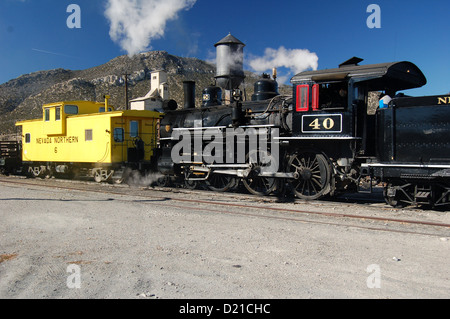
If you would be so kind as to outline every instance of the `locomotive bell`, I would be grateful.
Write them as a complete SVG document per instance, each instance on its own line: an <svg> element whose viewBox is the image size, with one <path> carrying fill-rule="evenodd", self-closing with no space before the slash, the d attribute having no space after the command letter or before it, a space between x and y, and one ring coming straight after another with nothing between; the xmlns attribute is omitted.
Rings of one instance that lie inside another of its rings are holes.
<svg viewBox="0 0 450 319"><path fill-rule="evenodd" d="M245 78L243 67L243 49L246 45L230 34L215 44L217 57L216 55L216 84L220 87L226 90L233 90L238 88Z"/></svg>

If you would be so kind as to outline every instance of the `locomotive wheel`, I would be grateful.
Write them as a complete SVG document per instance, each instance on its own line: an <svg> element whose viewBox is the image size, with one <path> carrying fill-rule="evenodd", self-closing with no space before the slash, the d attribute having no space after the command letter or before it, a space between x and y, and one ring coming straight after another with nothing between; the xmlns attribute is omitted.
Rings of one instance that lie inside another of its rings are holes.
<svg viewBox="0 0 450 319"><path fill-rule="evenodd" d="M270 157L270 161L276 160L270 153L266 153L262 151L255 151L250 153L246 155L247 162L253 166L251 172L246 178L242 179L243 184L248 191L254 195L265 196L270 194L276 190L278 184L276 178L270 178L266 177L258 176L261 171L266 167L270 167L270 162L267 164L262 163L261 158L266 158Z"/></svg>
<svg viewBox="0 0 450 319"><path fill-rule="evenodd" d="M198 182L200 181L196 180L188 179L193 177L195 178L199 178L193 172L187 169L186 169L184 173L184 186L188 189L189 189L193 190L198 188L200 183Z"/></svg>
<svg viewBox="0 0 450 319"><path fill-rule="evenodd" d="M170 186L170 182L171 182L170 176L166 175L162 175L164 176L159 177L156 182L156 185L160 187L166 187Z"/></svg>
<svg viewBox="0 0 450 319"><path fill-rule="evenodd" d="M231 189L235 186L236 182L235 178L233 176L221 174L213 174L206 180L206 184L208 188L209 189L216 192L225 192Z"/></svg>
<svg viewBox="0 0 450 319"><path fill-rule="evenodd" d="M189 180L187 180L183 181L185 182L185 187L188 189L193 190L197 188L198 187L198 183L197 181Z"/></svg>
<svg viewBox="0 0 450 319"><path fill-rule="evenodd" d="M311 152L304 152L292 156L288 164L289 172L293 173L298 177L290 182L293 190L296 196L299 198L307 200L315 200L320 198L327 194L330 190L330 185L331 169L324 155Z"/></svg>

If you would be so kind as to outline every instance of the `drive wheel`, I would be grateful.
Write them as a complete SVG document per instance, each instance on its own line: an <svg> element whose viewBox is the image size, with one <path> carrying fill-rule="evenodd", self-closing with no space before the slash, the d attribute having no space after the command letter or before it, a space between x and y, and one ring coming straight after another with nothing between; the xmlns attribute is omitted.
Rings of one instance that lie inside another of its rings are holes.
<svg viewBox="0 0 450 319"><path fill-rule="evenodd" d="M331 169L324 155L311 152L304 152L293 155L289 161L288 168L290 173L294 173L295 179L290 181L293 191L298 198L308 200L315 200L320 198L329 193L330 189L330 185Z"/></svg>
<svg viewBox="0 0 450 319"><path fill-rule="evenodd" d="M206 184L208 188L212 191L219 192L225 192L231 189L235 186L236 182L235 178L233 176L222 174L214 174L214 173L206 180Z"/></svg>
<svg viewBox="0 0 450 319"><path fill-rule="evenodd" d="M246 157L247 163L251 164L252 168L248 176L242 179L243 184L248 191L254 195L265 196L270 194L276 190L278 184L276 178L257 176L262 172L269 169L272 162L277 160L268 152L263 151L259 150L248 153Z"/></svg>

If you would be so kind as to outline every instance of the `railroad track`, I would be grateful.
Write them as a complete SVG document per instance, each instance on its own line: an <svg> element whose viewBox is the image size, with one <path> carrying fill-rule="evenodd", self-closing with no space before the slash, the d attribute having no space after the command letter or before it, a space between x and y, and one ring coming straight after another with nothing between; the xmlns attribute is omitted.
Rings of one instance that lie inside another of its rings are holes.
<svg viewBox="0 0 450 319"><path fill-rule="evenodd" d="M0 177L0 184L9 185L14 185L18 187L40 187L53 188L70 191L84 192L138 198L142 200L153 200L151 205L185 209L193 209L206 212L260 218L283 220L293 222L297 222L349 227L367 230L445 237L450 237L450 224L445 222L406 218L402 217L396 218L389 216L395 213L401 215L402 210L386 206L368 207L364 205L340 201L336 202L322 201L307 202L297 201L289 203L280 203L276 197L260 197L252 195L229 193L214 193L207 191L196 190L170 189L131 188L126 186L101 184L75 181L47 180L34 180L10 177ZM359 210L362 206L365 213L344 213L339 210ZM432 212L438 215L443 216L448 213ZM294 207L302 204L302 210ZM114 200L130 200L124 198Z"/></svg>

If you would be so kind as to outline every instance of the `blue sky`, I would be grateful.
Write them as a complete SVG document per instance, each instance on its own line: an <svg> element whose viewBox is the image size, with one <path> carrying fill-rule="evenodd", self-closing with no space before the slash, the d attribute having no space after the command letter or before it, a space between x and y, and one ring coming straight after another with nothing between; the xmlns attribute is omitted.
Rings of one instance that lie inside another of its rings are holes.
<svg viewBox="0 0 450 319"><path fill-rule="evenodd" d="M424 88L407 91L413 95L432 95L450 92L449 72L450 68L450 24L448 16L450 11L450 0L409 1L389 0L342 0L338 1L268 0L251 1L241 0L164 0L164 4L184 2L185 6L171 15L160 26L156 36L150 29L139 36L154 35L145 49L166 51L174 55L211 60L215 54L214 44L230 32L246 44L245 51L246 69L251 70L250 62L257 58L264 58L267 47L277 52L283 47L288 52L295 53L299 50L308 50L311 55L317 56L319 69L334 68L340 63L354 56L364 58L363 64L408 60L414 63L425 73L428 83ZM127 52L118 41L113 41L110 35L111 20L104 15L109 2L152 4L161 0L0 0L0 83L30 72L59 68L78 70L99 65ZM152 27L152 22L165 15L153 11L136 10L132 19L123 19L123 23L140 21L142 27L130 28L138 33ZM366 11L369 4L378 4L381 10L381 28L369 29L366 22L371 13ZM77 4L81 10L81 28L68 29L67 18L72 14L65 11L70 4ZM280 74L287 79L295 74L294 69L280 65ZM115 10L116 17L127 10Z"/></svg>

